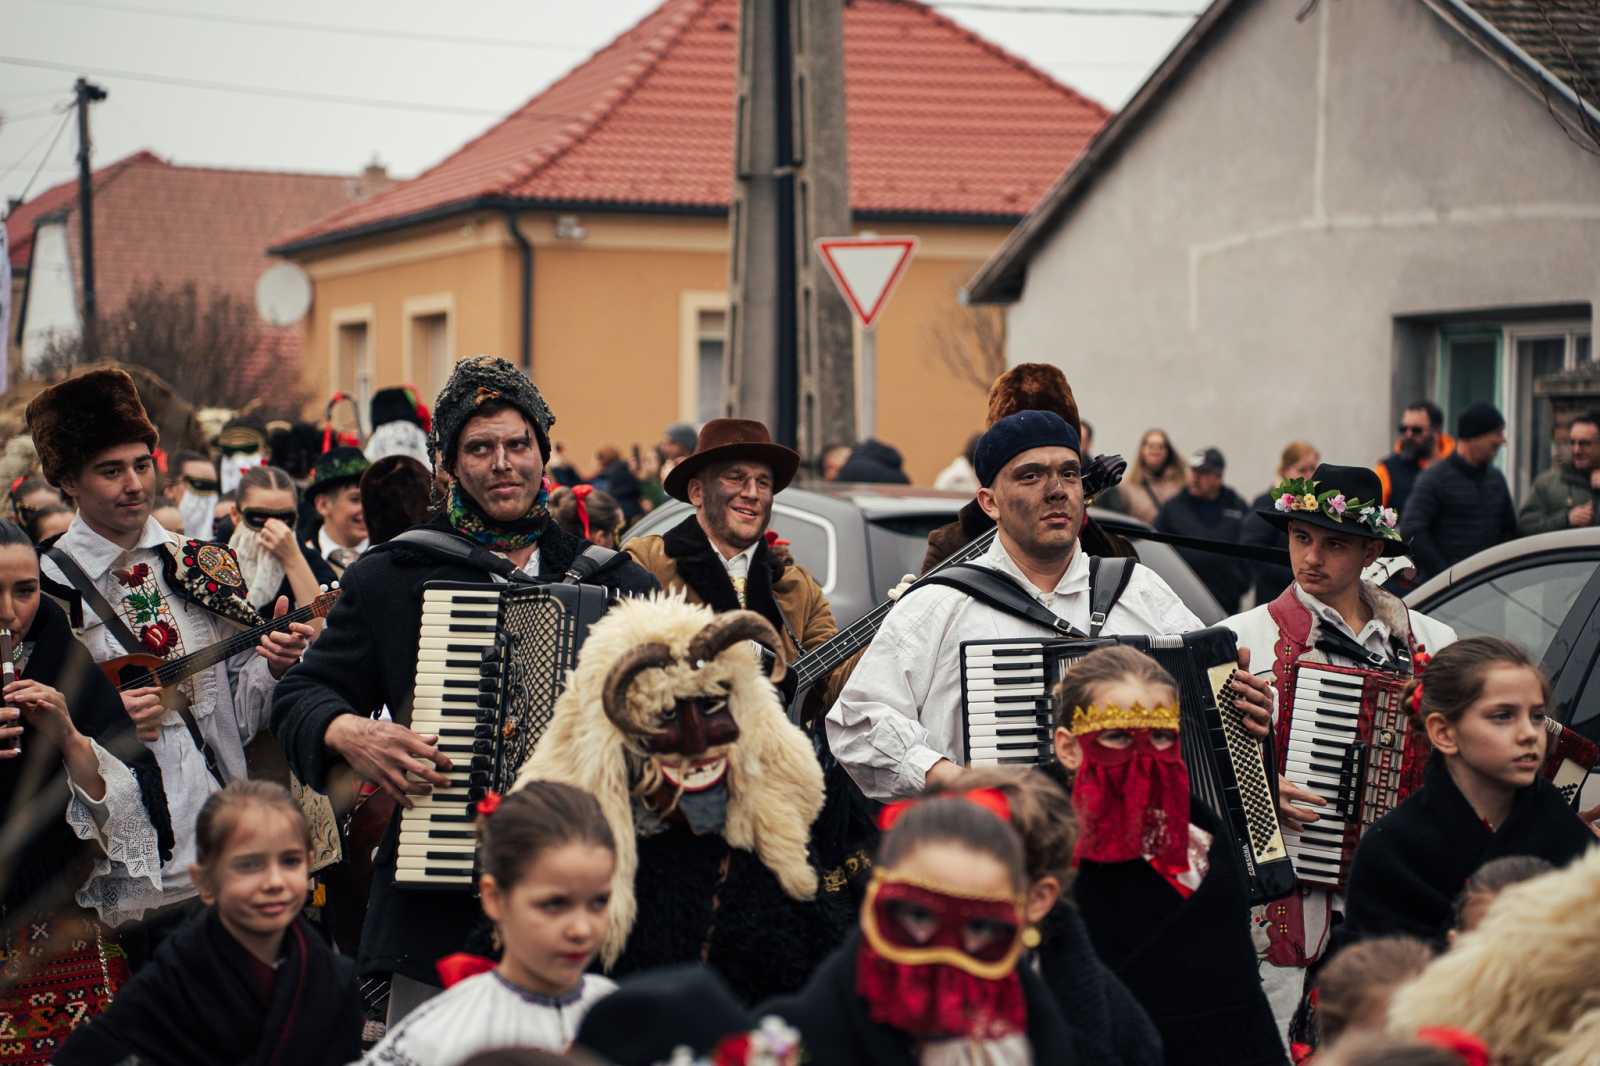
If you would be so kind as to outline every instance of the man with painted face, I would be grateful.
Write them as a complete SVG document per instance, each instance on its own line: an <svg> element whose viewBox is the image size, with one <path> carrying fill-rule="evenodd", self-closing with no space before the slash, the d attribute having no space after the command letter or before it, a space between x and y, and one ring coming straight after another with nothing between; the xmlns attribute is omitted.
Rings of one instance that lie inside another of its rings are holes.
<svg viewBox="0 0 1600 1066"><path fill-rule="evenodd" d="M436 749L436 739L410 730L423 583L438 580L486 583L498 578L466 562L445 559L421 546L392 540L367 552L343 573L340 597L314 650L279 690L273 706L273 727L298 778L325 792L330 770L344 764L400 806L444 783L450 760ZM435 403L431 446L435 468L444 474L450 489L442 513L422 527L478 545L539 581L559 581L585 546L549 520L544 472L553 415L534 383L505 359L478 355L459 361ZM379 848L358 964L362 976L393 976L389 1015L393 1022L439 989L434 962L459 948L478 919L478 906L470 893L397 891L393 880L399 823L397 811ZM656 582L625 556L617 554L587 580L617 593L636 594L656 590ZM386 705L393 721L376 718Z"/></svg>
<svg viewBox="0 0 1600 1066"><path fill-rule="evenodd" d="M751 641L777 652L772 680L785 670L776 631L752 611L716 612L671 595L620 604L591 628L568 686L557 702L551 723L517 781L554 780L585 789L597 798L612 828L617 858L600 964L614 977L681 962L706 962L748 1003L796 990L843 934L850 915L837 897L818 893L819 876L807 854L811 827L823 803L822 773L807 737L788 720Z"/></svg>
<svg viewBox="0 0 1600 1066"><path fill-rule="evenodd" d="M1418 654L1432 655L1457 638L1452 628L1406 607L1396 596L1362 579L1363 570L1381 557L1404 554L1406 548L1394 510L1381 505L1382 482L1370 468L1322 464L1308 478L1286 477L1268 493L1274 505L1256 512L1264 521L1286 532L1294 581L1278 598L1223 621L1238 634L1241 649L1249 649L1260 678L1272 685L1279 704L1287 699L1288 670L1298 660L1410 672ZM1289 897L1257 907L1256 928L1262 932L1261 974L1279 1021L1286 1031L1305 993L1306 971L1320 959L1343 899L1324 889L1302 885ZM1301 838L1338 848L1342 834L1323 797L1280 776L1279 808L1288 841ZM1278 746L1287 745L1287 732L1280 726Z"/></svg>
<svg viewBox="0 0 1600 1066"><path fill-rule="evenodd" d="M668 591L683 593L690 602L707 604L718 612L746 609L759 613L779 634L787 662L833 637L839 629L820 585L804 567L773 552L766 541L774 499L792 480L801 460L797 452L774 442L762 422L738 419L713 419L702 428L695 451L678 462L664 480L665 492L694 506L694 513L662 535L634 538L624 549ZM807 703L812 718L827 706L821 684Z"/></svg>
<svg viewBox="0 0 1600 1066"><path fill-rule="evenodd" d="M826 718L827 736L832 751L867 797L883 800L915 796L925 785L958 774L963 744L959 646L962 641L1061 635L1057 630L972 598L963 590L935 584L915 587L900 597ZM975 561L1010 580L1041 606L1083 634L1090 631L1090 562L1077 537L1084 509L1078 430L1053 411L1026 410L1001 418L984 435L975 451L979 505L997 523L998 535L989 550ZM1200 621L1154 572L1135 562L1123 592L1106 614L1102 635L1175 635L1202 627ZM1266 685L1242 672L1235 675L1248 728L1264 736L1270 707Z"/></svg>

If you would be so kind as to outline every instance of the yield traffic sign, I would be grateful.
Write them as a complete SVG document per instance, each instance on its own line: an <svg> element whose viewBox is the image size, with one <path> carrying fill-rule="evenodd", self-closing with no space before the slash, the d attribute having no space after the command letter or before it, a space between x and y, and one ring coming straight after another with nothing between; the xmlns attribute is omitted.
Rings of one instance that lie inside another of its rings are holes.
<svg viewBox="0 0 1600 1066"><path fill-rule="evenodd" d="M865 237L819 238L815 243L817 253L863 328L870 329L886 304L890 294L904 273L917 246L917 237Z"/></svg>

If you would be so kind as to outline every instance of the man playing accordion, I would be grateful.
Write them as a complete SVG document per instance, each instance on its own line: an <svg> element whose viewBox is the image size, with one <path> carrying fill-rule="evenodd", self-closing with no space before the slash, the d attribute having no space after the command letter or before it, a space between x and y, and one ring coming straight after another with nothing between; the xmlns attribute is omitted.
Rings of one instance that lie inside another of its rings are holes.
<svg viewBox="0 0 1600 1066"><path fill-rule="evenodd" d="M469 562L446 558L419 545L392 542L363 556L344 573L341 596L313 650L279 687L273 704L273 727L299 779L325 792L330 772L343 764L407 809L412 798L449 784L450 759L436 749L437 739L410 729L424 584L433 580L486 584L497 578ZM422 527L454 536L542 582L560 581L587 545L563 532L549 519L544 474L554 417L535 385L503 358L480 356L460 360L437 399L430 448L435 470L448 484L448 499L436 517ZM461 948L479 913L471 891L409 891L396 888L394 879L400 811L396 811L378 852L357 967L364 978L393 975L388 1016L391 1023L438 990L435 960ZM584 580L617 593L638 594L656 590L656 581L624 555L615 555ZM375 717L387 706L393 722Z"/></svg>
<svg viewBox="0 0 1600 1066"><path fill-rule="evenodd" d="M1404 552L1395 512L1382 506L1379 476L1367 468L1321 464L1309 479L1286 479L1271 492L1274 508L1257 512L1263 519L1287 531L1294 582L1273 601L1227 619L1223 624L1237 632L1241 651L1248 649L1261 677L1273 683L1279 711L1291 698L1285 687L1289 670L1297 661L1409 674L1418 655L1434 653L1457 638L1450 627L1408 609L1398 598L1362 578L1364 568L1384 556ZM1338 898L1329 890L1302 883L1293 895L1257 908L1258 949L1266 939L1261 966L1263 979L1280 1025L1287 1027L1301 1000L1306 970L1323 954ZM1327 800L1288 777L1279 777L1279 810L1286 830L1301 832L1325 817L1317 811Z"/></svg>
<svg viewBox="0 0 1600 1066"><path fill-rule="evenodd" d="M1164 635L1199 630L1201 623L1154 571L1136 563L1100 626L1091 626L1091 565L1077 538L1085 517L1079 432L1057 413L1025 410L998 420L983 436L975 451L979 505L997 523L998 535L989 550L974 562L1010 579L1057 619L1049 626L976 600L959 589L936 585L914 586L896 604L827 717L827 736L834 753L866 795L883 801L915 795L926 785L956 775L963 757L963 707L960 654L962 641L1025 637L1059 637L1062 623L1085 635L1095 628L1105 635ZM1266 734L1270 698L1265 683L1240 672L1236 677L1247 726L1258 735Z"/></svg>

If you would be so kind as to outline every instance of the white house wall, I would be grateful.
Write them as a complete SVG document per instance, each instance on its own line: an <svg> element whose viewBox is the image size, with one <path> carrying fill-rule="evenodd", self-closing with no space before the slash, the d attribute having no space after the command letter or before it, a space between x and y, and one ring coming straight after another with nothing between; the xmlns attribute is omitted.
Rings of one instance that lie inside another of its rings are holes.
<svg viewBox="0 0 1600 1066"><path fill-rule="evenodd" d="M21 354L24 373L34 372L53 335L76 333L80 326L65 221L41 224L36 230L30 264Z"/></svg>
<svg viewBox="0 0 1600 1066"><path fill-rule="evenodd" d="M1309 438L1330 461L1369 463L1389 449L1398 403L1429 381L1432 358L1416 351L1402 361L1395 320L1402 316L1537 305L1594 304L1600 293L1600 159L1573 145L1536 98L1417 0L1323 0L1303 24L1293 19L1299 3L1257 0L1226 26L1029 265L1023 297L1007 312L1010 361L1051 361L1063 366L1102 449L1130 454L1144 428L1164 425L1182 450L1217 444L1229 459L1228 481L1249 495L1265 488L1284 442Z"/></svg>

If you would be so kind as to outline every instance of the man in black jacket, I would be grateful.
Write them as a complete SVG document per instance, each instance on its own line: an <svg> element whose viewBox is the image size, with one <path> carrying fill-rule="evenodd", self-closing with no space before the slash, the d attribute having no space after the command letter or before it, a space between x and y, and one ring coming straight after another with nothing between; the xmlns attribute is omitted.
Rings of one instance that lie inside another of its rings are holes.
<svg viewBox="0 0 1600 1066"><path fill-rule="evenodd" d="M491 576L467 563L446 561L417 546L393 541L364 555L344 573L340 597L316 646L276 690L272 725L296 774L310 786L326 791L330 772L343 765L406 808L412 797L446 785L450 760L436 749L436 738L418 735L409 728L417 656L422 586L432 580L489 583ZM429 451L451 486L447 506L425 528L454 533L509 560L523 572L544 581L558 581L586 545L549 521L543 477L553 416L533 383L504 359L482 356L460 361L437 400ZM472 892L398 890L394 883L399 817L392 818L378 852L358 963L361 975L394 975L390 1004L391 1023L437 990L436 959L460 949L479 916ZM642 594L658 589L656 581L624 555L617 555L588 580L619 593ZM387 706L393 722L374 717Z"/></svg>
<svg viewBox="0 0 1600 1066"><path fill-rule="evenodd" d="M1153 525L1158 531L1231 543L1238 543L1244 521L1250 512L1247 502L1235 491L1224 484L1225 460L1219 449L1211 447L1192 455L1185 489L1164 504ZM1178 552L1195 571L1226 613L1231 614L1238 610L1241 596L1249 584L1249 570L1233 558L1197 549L1179 547Z"/></svg>
<svg viewBox="0 0 1600 1066"><path fill-rule="evenodd" d="M1455 452L1427 469L1418 479L1400 519L1402 535L1410 541L1421 581L1480 551L1517 536L1517 514L1504 475L1491 464L1505 441L1505 419L1493 405L1477 402L1461 413L1457 426L1457 446Z"/></svg>

